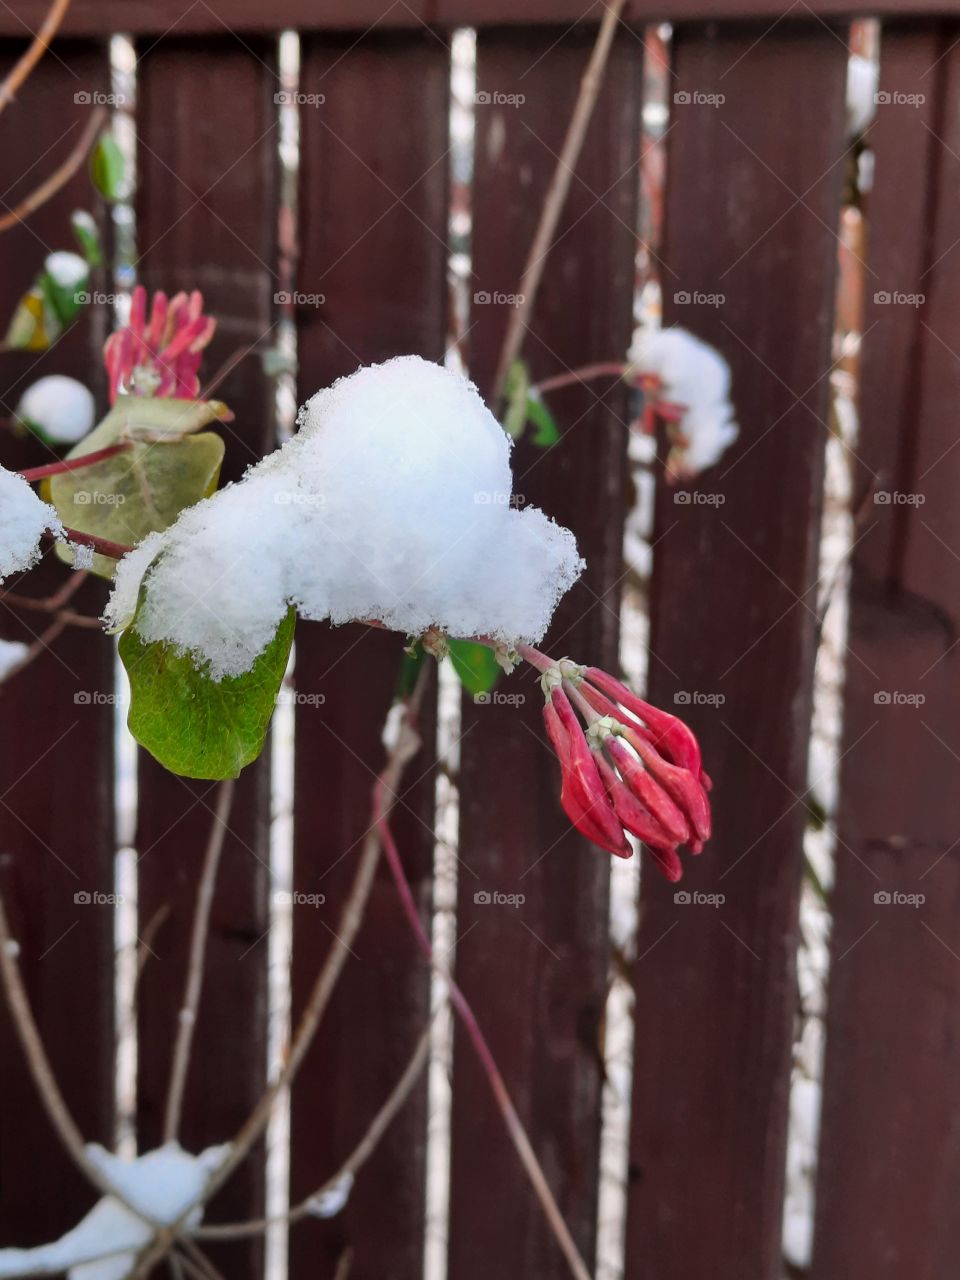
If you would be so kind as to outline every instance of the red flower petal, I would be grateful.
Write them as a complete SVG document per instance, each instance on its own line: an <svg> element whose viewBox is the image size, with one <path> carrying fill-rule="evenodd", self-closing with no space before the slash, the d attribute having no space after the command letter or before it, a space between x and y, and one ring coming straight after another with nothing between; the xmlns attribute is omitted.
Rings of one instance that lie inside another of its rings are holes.
<svg viewBox="0 0 960 1280"><path fill-rule="evenodd" d="M619 772L626 786L655 817L673 844L682 844L688 841L691 834L687 818L667 792L648 770L644 764L633 756L624 742L613 733L604 739L603 748Z"/></svg>
<svg viewBox="0 0 960 1280"><path fill-rule="evenodd" d="M690 771L696 779L701 780L702 769L701 752L695 736L686 724L677 717L654 706L639 697L623 683L597 667L586 668L586 678L610 697L624 706L647 725L654 735L654 744L675 764Z"/></svg>
<svg viewBox="0 0 960 1280"><path fill-rule="evenodd" d="M565 694L557 686L544 706L544 723L561 767L561 804L574 826L592 841L617 856L630 857L632 852L601 780L595 759Z"/></svg>

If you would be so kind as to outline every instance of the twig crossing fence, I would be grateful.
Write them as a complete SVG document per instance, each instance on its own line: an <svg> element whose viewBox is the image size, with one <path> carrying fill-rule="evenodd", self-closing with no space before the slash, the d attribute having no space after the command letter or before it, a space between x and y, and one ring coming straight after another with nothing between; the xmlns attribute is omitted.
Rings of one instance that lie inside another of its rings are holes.
<svg viewBox="0 0 960 1280"><path fill-rule="evenodd" d="M657 498L650 636L650 698L668 707L685 690L723 695L686 707L714 779L716 837L687 874L690 892L723 894L722 911L678 906L671 887L644 876L636 962L636 1038L626 1222L626 1280L778 1280L781 1231L817 612L818 538L828 424L837 235L845 168L846 32L840 6L777 8L759 1L712 6L666 2L656 14L627 11L564 211L524 350L538 378L622 353L631 333L643 86L641 19L674 21L663 278L667 320L687 323L731 360L741 441L701 486L724 502L678 505L665 487ZM834 941L812 1275L818 1280L946 1280L958 1266L957 1016L960 1011L960 748L958 351L960 27L918 5L913 19L884 21L880 90L921 98L914 110L880 109L869 139L874 153L855 499L868 513L856 528L833 912ZM454 24L477 27L477 88L490 96L476 111L469 369L489 390L508 311L484 299L515 289L600 15L575 3L325 6L75 0L62 35L23 90L30 114L4 117L4 208L35 186L37 157L61 160L111 82L107 37L121 29L137 41L137 271L150 288L201 288L220 323L211 367L277 325L280 289L277 37L284 26L301 31L297 294L325 300L296 306L300 399L359 365L409 351L442 360L449 330L448 266L450 33ZM603 1015L609 970L608 863L566 828L531 677L523 706L464 704L456 965L583 1257L594 1256L599 1175ZM41 1032L83 1134L110 1145L114 1126L113 914L76 896L113 890L115 853L113 646L96 632L69 629L0 696L0 878ZM296 708L293 886L325 897L324 913L293 910L292 999L295 1017L326 953L366 827L401 640L369 629L300 626L296 670ZM295 1202L345 1158L411 1058L429 1015L430 980L382 868L355 949L292 1097L290 1181ZM240 777L223 854L182 1137L194 1151L234 1133L265 1090L271 762L266 757ZM556 617L549 648L615 669L627 473L626 391L574 387L555 399L563 439L547 453L521 444L513 457L517 491L575 530L590 567ZM140 760L138 785L139 931L151 940L139 994L138 1136L142 1150L159 1142L199 866L216 796ZM448 1276L562 1277L565 1266L509 1145L468 1044L455 1038ZM425 1078L370 1159L344 1212L291 1233L290 1276L332 1276L349 1246L355 1280L413 1280L423 1269L427 1091ZM0 1014L0 1241L25 1245L59 1235L93 1199L48 1130L3 1010ZM394 827L418 900L429 915L436 771L430 707ZM28 222L0 238L0 312L11 313L44 251L62 246L69 211L86 198L82 173ZM231 478L274 443L273 385L246 359L218 391L237 413L226 447ZM96 307L45 356L3 355L4 413L34 376L55 368L90 381L107 320ZM263 1160L250 1160L213 1203L210 1222L263 1214ZM210 1255L229 1280L263 1275L259 1241L211 1245ZM20 19L0 13L0 74L23 52ZM885 911L874 896L923 886L925 914ZM32 640L39 616L2 608L2 634ZM725 306L689 312L670 300L685 291L724 294ZM524 893L522 914L477 902L479 890ZM3 441L5 466L37 461L28 444ZM29 583L40 594L62 579L49 563ZM923 705L876 695L924 690ZM885 301L899 293L925 295L916 308ZM19 6L34 30L42 7Z"/></svg>

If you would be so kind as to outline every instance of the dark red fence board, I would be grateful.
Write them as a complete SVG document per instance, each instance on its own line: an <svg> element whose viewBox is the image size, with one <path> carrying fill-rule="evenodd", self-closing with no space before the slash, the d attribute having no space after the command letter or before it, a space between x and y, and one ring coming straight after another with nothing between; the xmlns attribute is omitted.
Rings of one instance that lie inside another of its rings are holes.
<svg viewBox="0 0 960 1280"><path fill-rule="evenodd" d="M540 688L527 668L502 688L525 699L521 706L464 703L457 975L483 1026L556 1197L585 1258L592 1259L595 1231L601 1073L598 1047L607 978L608 859L572 833L558 805L558 768L543 738ZM641 45L625 30L615 41L607 76L553 247L523 352L537 378L592 361L622 357L630 339L636 192L638 188ZM514 293L591 46L589 34L548 31L482 33L478 39L477 90L522 95L521 106L479 106L477 116L473 257L475 291ZM563 439L546 453L524 442L514 453L515 491L574 530L590 567L561 606L545 648L612 667L616 660L627 410L625 390L608 384L571 390L552 399ZM452 1280L492 1275L563 1276L567 1269L503 1126L471 1048L458 1032L455 1044L450 1262ZM472 375L488 390L510 307L475 305L468 339ZM525 895L520 908L478 904L474 895L482 890Z"/></svg>
<svg viewBox="0 0 960 1280"><path fill-rule="evenodd" d="M458 26L545 25L598 24L603 11L596 0L527 0L523 5L504 0L330 0L321 6L308 0L279 0L267 7L258 0L233 0L228 4L210 4L193 0L74 0L64 22L64 31L78 36L120 31L141 35L186 34L219 34L228 29L239 33L280 31L288 27L309 31L349 31L432 28L449 31ZM718 20L759 20L792 26L813 15L832 19L868 14L957 15L957 0L875 0L867 6L859 0L814 0L794 5L787 0L633 0L625 7L624 20L634 26L665 21ZM45 0L21 0L16 9L0 10L0 35L20 35L25 22L34 30L48 10Z"/></svg>
<svg viewBox="0 0 960 1280"><path fill-rule="evenodd" d="M113 913L111 906L75 903L75 893L113 892L112 707L112 645L96 632L72 629L61 635L31 667L0 687L0 877L14 933L21 943L21 964L43 1038L69 1106L86 1138L107 1142L112 1139ZM0 1002L0 1244L28 1244L51 1238L75 1223L94 1198L43 1116L2 999ZM63 42L56 57L44 59L0 122L3 139L1 211L14 206L66 158L89 119L91 106L74 103L74 93L109 87L105 48ZM49 250L74 248L68 217L75 207L96 207L84 170L28 222L0 236L0 325L4 330L18 299L31 283ZM102 318L88 311L52 350L40 355L0 354L0 414L7 418L26 388L43 373L67 373L96 388ZM8 579L3 588L43 597L60 587L69 574L51 555L21 583ZM0 634L31 643L50 621L40 612L14 612L0 605ZM0 455L5 466L38 465L50 459L50 451L34 439L15 440L4 431ZM95 616L105 599L101 584L93 584L77 598L78 606ZM8 42L0 47L0 75L5 75L25 46ZM77 1062L77 1045L85 1047L83 1069Z"/></svg>
<svg viewBox="0 0 960 1280"><path fill-rule="evenodd" d="M955 1029L960 986L960 857L958 853L960 752L957 631L960 594L960 532L957 525L956 391L960 381L960 335L955 304L960 268L956 253L960 72L955 29L903 29L883 33L881 89L924 96L919 106L883 106L870 135L876 154L876 184L871 200L870 264L877 277L867 285L861 428L855 486L864 502L853 574L836 880L814 1274L823 1280L940 1279L953 1274L960 1242L949 1196L960 1175L955 1102L960 1079ZM874 302L874 291L926 295L921 306ZM923 895L919 906L896 900L896 895Z"/></svg>
<svg viewBox="0 0 960 1280"><path fill-rule="evenodd" d="M226 35L200 45L171 40L143 48L139 66L137 231L141 278L150 290L201 289L219 328L203 364L207 378L240 349L273 344L278 147L274 43L266 41L244 45ZM229 1138L265 1090L265 1027L269 872L269 750L238 781L217 884L204 985L185 1100L182 1141L190 1151ZM153 1146L160 1136L199 877L216 801L216 784L188 782L167 773L146 755L141 759L138 833L141 934L160 907L169 908L145 968L140 993L139 1127L142 1148ZM224 478L235 478L274 444L273 388L254 353L244 359L215 393L235 410L236 420L222 429L227 447ZM264 1172L257 1156L236 1173L211 1209L211 1219L230 1220L262 1213ZM261 1243L255 1240L210 1249L212 1258L233 1278L261 1274Z"/></svg>
<svg viewBox="0 0 960 1280"><path fill-rule="evenodd" d="M813 22L800 30L689 28L676 31L672 92L725 96L720 105L676 104L670 121L664 286L666 319L715 344L731 362L741 441L698 485L701 502L682 503L662 484L658 497L651 608L650 691L653 702L670 708L681 692L715 784L715 835L698 862L687 861L684 891L725 895L720 907L675 902L675 889L651 873L643 884L636 981L636 1042L626 1274L632 1280L743 1276L766 1280L779 1276L785 1136L795 993L795 953L815 632L817 545L826 426L836 236L845 151L843 113L846 54L842 35ZM725 295L720 306L674 305L682 291ZM726 699L717 707L697 695Z"/></svg>
<svg viewBox="0 0 960 1280"><path fill-rule="evenodd" d="M442 359L446 326L446 259L448 51L444 42L424 30L408 35L305 41L300 91L325 98L322 107L302 110L299 291L324 296L322 305L299 308L300 400L363 364L410 352ZM328 951L370 821L371 787L384 758L379 736L400 665L402 639L358 626L335 629L308 623L297 631L297 687L294 890L324 895L323 907L294 909L293 1008L296 1019ZM400 911L392 880L380 866L361 932L292 1095L292 1197L297 1200L319 1185L348 1154L401 1074L428 1019L429 975ZM352 1247L354 1280L405 1280L420 1273L423 1249L426 1084L423 1080L361 1174L345 1211L329 1223L306 1221L291 1232L292 1275L332 1274L345 1249ZM429 910L433 837L432 710L423 715L424 749L411 764L394 827L409 876L425 911Z"/></svg>

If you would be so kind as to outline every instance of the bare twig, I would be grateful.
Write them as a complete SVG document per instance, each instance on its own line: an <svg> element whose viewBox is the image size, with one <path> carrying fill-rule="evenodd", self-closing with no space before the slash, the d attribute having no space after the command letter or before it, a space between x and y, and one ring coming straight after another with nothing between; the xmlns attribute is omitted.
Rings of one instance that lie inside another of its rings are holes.
<svg viewBox="0 0 960 1280"><path fill-rule="evenodd" d="M159 930L170 914L170 903L162 903L155 911L148 922L144 930L137 949L134 994L135 998L144 967L150 954L152 954L152 944Z"/></svg>
<svg viewBox="0 0 960 1280"><path fill-rule="evenodd" d="M374 1117L361 1140L335 1174L324 1182L320 1187L289 1210L286 1214L238 1223L201 1226L192 1234L199 1239L234 1239L261 1234L275 1225L292 1224L314 1214L314 1205L322 1197L334 1191L346 1178L355 1176L373 1153L391 1123L413 1090L428 1060L431 1028L427 1026L407 1066L386 1100Z"/></svg>
<svg viewBox="0 0 960 1280"><path fill-rule="evenodd" d="M106 111L102 108L96 108L74 148L62 164L38 187L11 210L0 216L0 233L23 221L51 198L73 177L86 157L106 119Z"/></svg>
<svg viewBox="0 0 960 1280"><path fill-rule="evenodd" d="M564 1220L535 1153L510 1097L487 1041L466 998L445 966L436 960L430 940L422 921L389 826L388 810L384 804L382 787L378 781L375 791L375 813L386 859L392 873L404 911L422 952L447 986L452 1004L462 1021L490 1084L508 1132L544 1212L548 1224L566 1259L572 1275L578 1280L590 1280L590 1274Z"/></svg>
<svg viewBox="0 0 960 1280"><path fill-rule="evenodd" d="M55 462L23 470L19 473L23 479L30 483L53 476L75 472L108 459L118 454L129 451L132 447L131 442L122 442L80 456L75 459L62 459Z"/></svg>
<svg viewBox="0 0 960 1280"><path fill-rule="evenodd" d="M604 377L622 378L630 367L626 362L601 362L592 364L548 378L531 386L530 390L545 393L575 384L581 384Z"/></svg>
<svg viewBox="0 0 960 1280"><path fill-rule="evenodd" d="M41 633L27 649L23 656L19 660L8 667L0 681L0 685L4 684L20 673L41 655L63 631L68 623L58 615Z"/></svg>
<svg viewBox="0 0 960 1280"><path fill-rule="evenodd" d="M19 947L10 932L3 896L0 891L0 974L12 1020L26 1059L29 1071L47 1114L65 1149L93 1186L104 1195L117 1199L150 1226L157 1226L141 1210L129 1204L121 1192L114 1187L88 1155L82 1135L68 1109L56 1079L33 1015L21 977L18 959Z"/></svg>
<svg viewBox="0 0 960 1280"><path fill-rule="evenodd" d="M180 1014L165 1110L163 1142L173 1142L177 1137L203 979L209 924L217 873L222 852L235 785L234 778L220 782L212 827L208 841L196 902L183 1003Z"/></svg>
<svg viewBox="0 0 960 1280"><path fill-rule="evenodd" d="M211 1195L245 1157L266 1126L277 1096L292 1082L310 1045L360 927L380 854L380 837L375 823L366 833L355 877L341 916L327 959L316 980L294 1036L286 1063L273 1084L269 1087L232 1143L228 1158L211 1179ZM377 783L393 798L406 764L416 753L420 746L413 724L424 694L430 668L424 665L407 705L407 712L398 738Z"/></svg>
<svg viewBox="0 0 960 1280"><path fill-rule="evenodd" d="M354 1254L352 1247L348 1246L343 1250L338 1260L334 1276L334 1280L346 1280L352 1269Z"/></svg>
<svg viewBox="0 0 960 1280"><path fill-rule="evenodd" d="M193 1206L175 1223L159 1231L140 1257L130 1280L148 1276L157 1262L164 1258L185 1226L187 1217L201 1204L207 1203L247 1155L266 1127L277 1098L292 1082L312 1041L360 927L380 854L380 836L374 824L365 835L357 870L326 961L317 978L297 1027L286 1063L276 1079L265 1092L232 1142L225 1160L209 1179L200 1202ZM399 736L379 777L379 785L393 796L408 762L420 747L414 725L430 673L430 667L425 665L406 704L406 713Z"/></svg>
<svg viewBox="0 0 960 1280"><path fill-rule="evenodd" d="M54 0L40 29L35 36L31 44L12 69L0 86L0 113L12 101L16 93L28 77L47 49L53 37L60 26L69 6L70 0Z"/></svg>
<svg viewBox="0 0 960 1280"><path fill-rule="evenodd" d="M519 355L527 322L532 313L544 267L581 150L586 132L602 85L608 57L617 25L626 0L612 0L604 5L605 11L590 59L581 81L575 106L544 202L518 290L523 300L512 312L500 354L490 402L494 412L498 411L509 369Z"/></svg>
<svg viewBox="0 0 960 1280"><path fill-rule="evenodd" d="M0 592L0 599L9 603L16 602L20 607L52 612L60 610L78 591L88 576L87 571L79 570L69 575L61 587L49 597L37 598L19 597L8 591Z"/></svg>
<svg viewBox="0 0 960 1280"><path fill-rule="evenodd" d="M64 526L64 533L69 541L92 548L95 552L108 558L118 560L132 550L130 546Z"/></svg>

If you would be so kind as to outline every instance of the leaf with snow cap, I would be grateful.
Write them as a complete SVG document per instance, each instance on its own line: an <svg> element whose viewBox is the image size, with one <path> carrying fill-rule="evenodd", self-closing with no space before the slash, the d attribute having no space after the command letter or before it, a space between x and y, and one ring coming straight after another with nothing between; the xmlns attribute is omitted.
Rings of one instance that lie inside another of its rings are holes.
<svg viewBox="0 0 960 1280"><path fill-rule="evenodd" d="M78 209L71 214L71 226L83 257L91 267L98 267L103 265L103 252L99 229L95 220L88 211Z"/></svg>
<svg viewBox="0 0 960 1280"><path fill-rule="evenodd" d="M89 264L85 259L71 252L58 251L48 255L33 285L21 299L10 322L5 339L6 346L19 349L47 350L75 317L86 299L86 290L89 283Z"/></svg>
<svg viewBox="0 0 960 1280"><path fill-rule="evenodd" d="M130 680L131 698L128 725L135 739L170 771L183 776L207 780L234 778L261 753L289 656L294 633L295 611L291 609L279 626L273 640L256 659L251 669L242 675L215 681L197 666L190 656L179 654L173 646L159 641L145 643L136 632L136 620L120 638L119 653Z"/></svg>
<svg viewBox="0 0 960 1280"><path fill-rule="evenodd" d="M54 476L46 482L43 491L67 526L128 546L135 545L150 533L170 527L182 510L209 496L217 487L224 450L223 440L213 432L201 432L201 427L229 418L229 412L221 402L126 396L120 396L108 416L67 455L71 460L122 442L130 442L130 449L88 467ZM93 570L107 579L113 576L114 562L103 556L95 556ZM72 563L72 554L65 546L57 552L67 562Z"/></svg>

